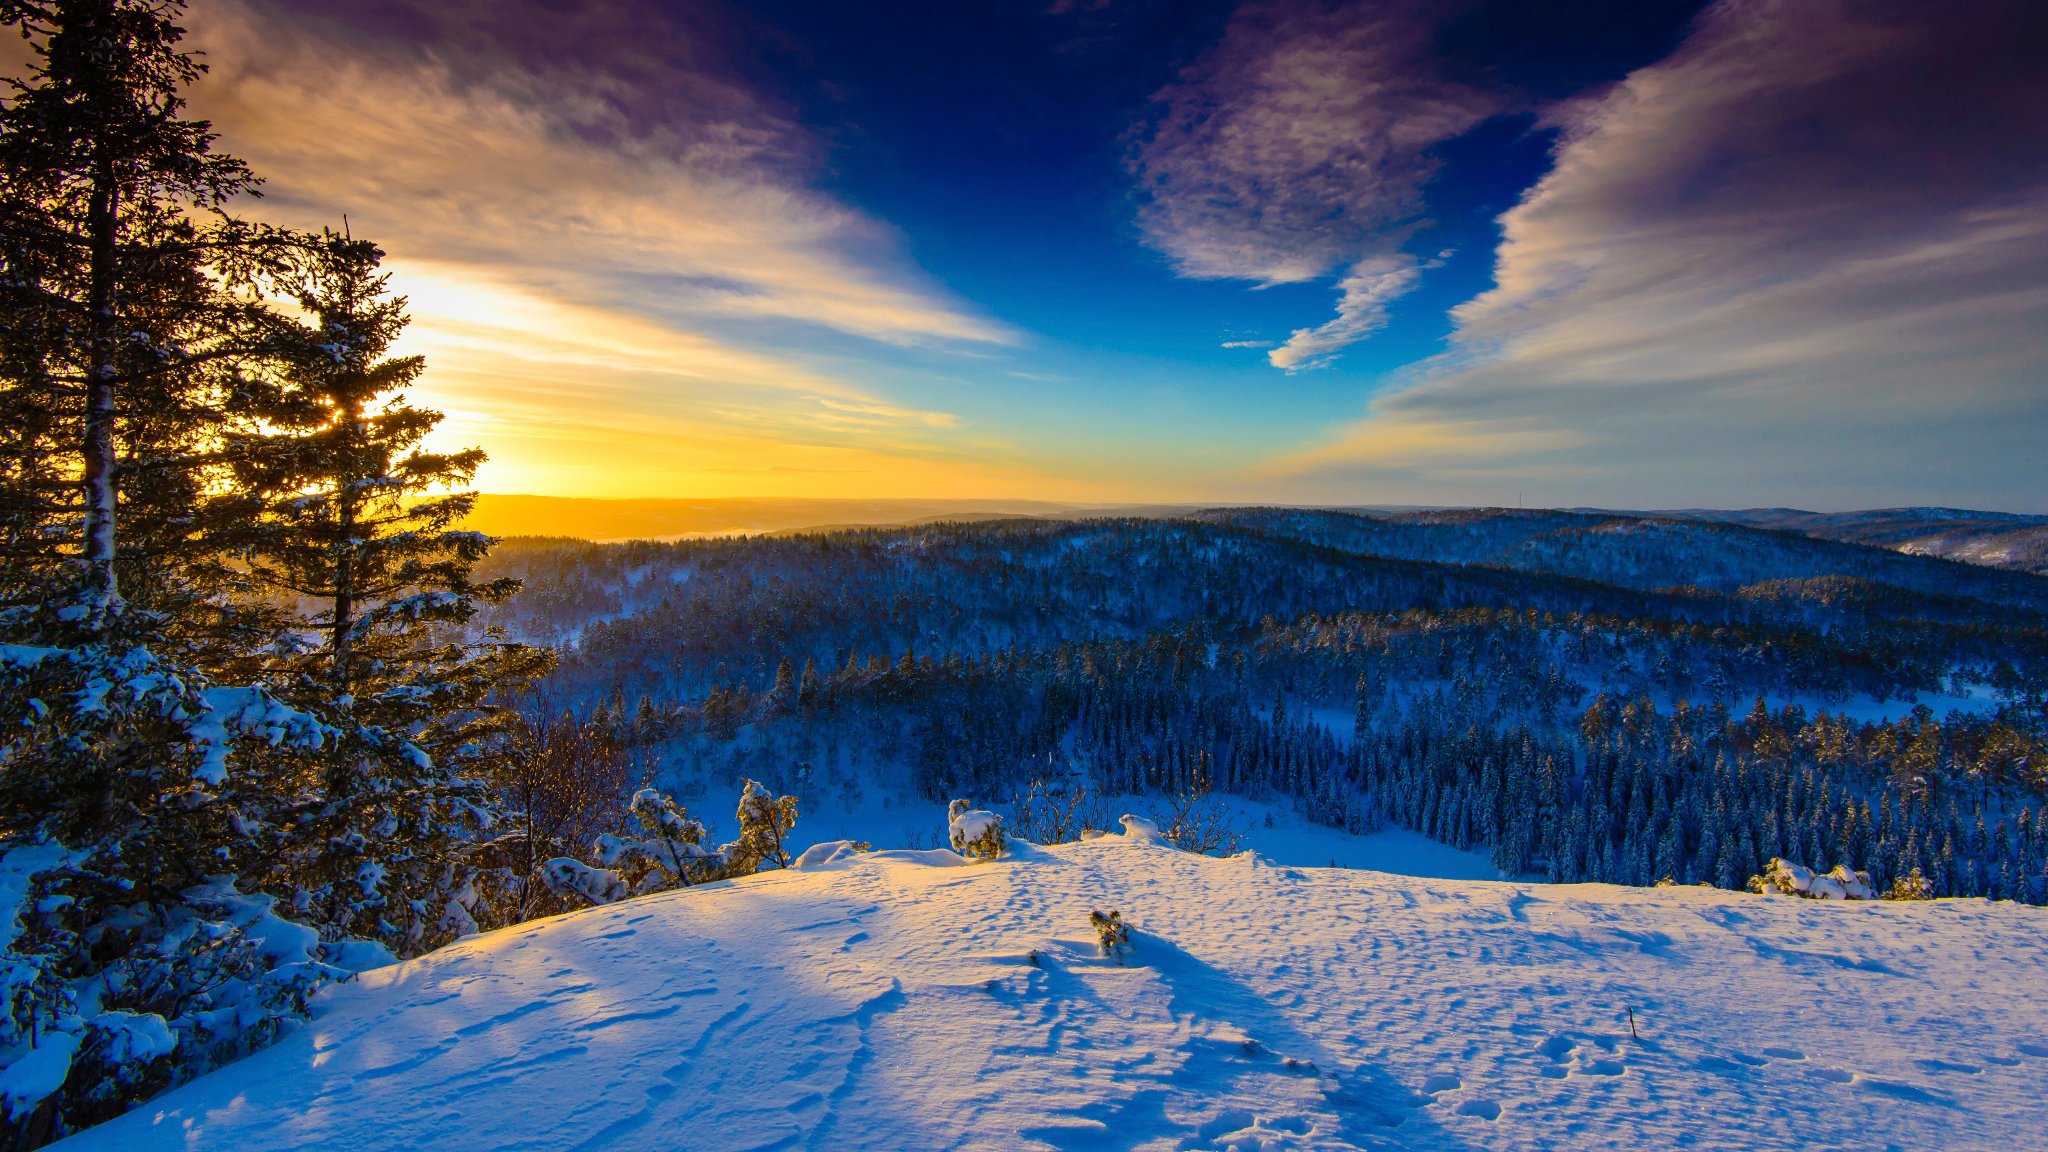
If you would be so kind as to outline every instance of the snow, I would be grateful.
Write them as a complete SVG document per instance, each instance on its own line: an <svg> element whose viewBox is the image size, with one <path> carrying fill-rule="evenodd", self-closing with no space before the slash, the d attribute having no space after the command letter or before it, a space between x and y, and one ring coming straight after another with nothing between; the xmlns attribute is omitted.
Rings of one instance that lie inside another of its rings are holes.
<svg viewBox="0 0 2048 1152"><path fill-rule="evenodd" d="M640 898L479 936L320 993L313 1022L271 1047L74 1138L65 1149L604 1149L1290 1149L2019 1148L2048 1127L2047 917L2039 909L1969 900L1904 903L1803 900L1696 889L1464 882L1192 856L1140 838L1111 835L975 864L946 851L839 854L829 868L784 871ZM1103 959L1088 918L1115 910L1134 928L1128 956Z"/></svg>
<svg viewBox="0 0 2048 1152"><path fill-rule="evenodd" d="M9 1120L18 1120L62 1086L80 1042L80 1036L74 1032L45 1031L31 1047L0 1071L0 1101Z"/></svg>
<svg viewBox="0 0 2048 1152"><path fill-rule="evenodd" d="M1409 830L1390 826L1361 836L1304 819L1290 800L1259 801L1218 793L1218 801L1232 808L1247 845L1279 864L1362 869L1442 879L1494 880L1503 878L1484 851L1460 850ZM790 838L791 851L800 852L812 844L838 840L863 840L878 845L940 845L946 840L947 820L945 805L889 795L878 786L869 786L859 804L803 813ZM1165 800L1157 795L1119 795L1105 798L1110 812L1140 812L1156 818L1164 810Z"/></svg>
<svg viewBox="0 0 2048 1152"><path fill-rule="evenodd" d="M176 1048L177 1038L163 1017L155 1014L141 1014L124 1011L105 1011L88 1021L88 1028L98 1033L105 1046L105 1059L114 1064L146 1061L170 1054Z"/></svg>
<svg viewBox="0 0 2048 1152"><path fill-rule="evenodd" d="M857 857L858 851L853 842L845 840L834 840L815 844L802 852L793 863L793 867L799 870L807 870L845 863Z"/></svg>
<svg viewBox="0 0 2048 1152"><path fill-rule="evenodd" d="M969 841L980 839L992 829L1000 824L1000 818L993 813L985 810L968 810L949 820L949 829L956 840Z"/></svg>

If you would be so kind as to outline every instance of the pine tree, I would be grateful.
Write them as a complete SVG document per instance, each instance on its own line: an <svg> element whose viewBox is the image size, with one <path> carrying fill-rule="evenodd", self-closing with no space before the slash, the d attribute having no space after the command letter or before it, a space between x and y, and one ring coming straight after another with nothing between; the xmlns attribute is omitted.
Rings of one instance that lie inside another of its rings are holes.
<svg viewBox="0 0 2048 1152"><path fill-rule="evenodd" d="M180 46L174 0L0 0L0 21L26 39L34 58L0 109L0 582L0 725L11 733L0 778L0 842L30 881L24 919L4 953L17 993L0 1028L0 1060L37 1056L69 1072L42 1098L12 1101L3 1142L30 1147L113 1112L260 1040L299 1003L321 964L311 951L249 937L268 901L242 892L236 878L260 853L276 809L275 774L333 739L333 728L256 687L216 683L232 649L268 637L275 617L233 602L230 574L202 561L218 547L213 451L230 394L224 365L244 348L258 306L238 291L291 254L293 238L233 222L221 209L255 182L241 162L213 151L209 125L184 117L181 91L202 69ZM146 1058L95 1037L87 1009L153 1017L175 1041L176 1059ZM140 983L126 965L153 957L162 978Z"/></svg>
<svg viewBox="0 0 2048 1152"><path fill-rule="evenodd" d="M177 4L119 0L7 0L0 17L29 40L37 60L0 113L0 406L5 462L0 518L8 541L8 599L16 604L66 605L63 633L112 636L195 623L192 559L211 550L208 530L220 522L210 499L210 451L229 396L223 362L241 348L252 303L230 292L291 257L298 247L291 234L244 224L222 211L231 197L255 191L256 179L238 159L214 151L209 124L184 118L181 92L204 68L178 47Z"/></svg>
<svg viewBox="0 0 2048 1152"><path fill-rule="evenodd" d="M793 796L774 797L763 785L751 779L745 781L736 815L739 827L738 839L720 849L726 860L727 875L752 875L766 865L786 869L793 861L784 843L797 818L797 799Z"/></svg>
<svg viewBox="0 0 2048 1152"><path fill-rule="evenodd" d="M494 768L504 719L492 699L522 685L546 667L547 654L464 629L481 606L508 598L519 586L508 578L478 584L470 573L495 541L457 526L474 504L467 484L485 457L479 448L440 454L421 445L442 416L407 403L405 392L425 367L421 358L386 355L407 323L404 298L391 295L376 246L330 233L295 292L306 322L277 317L269 326L269 368L242 382L242 420L226 443L243 505L237 555L263 588L314 607L304 624L325 643L278 659L269 671L288 698L333 704L344 736L302 791L311 798L294 820L294 842L279 856L274 880L336 931L375 936L407 955L474 928L471 853L488 818L484 784Z"/></svg>

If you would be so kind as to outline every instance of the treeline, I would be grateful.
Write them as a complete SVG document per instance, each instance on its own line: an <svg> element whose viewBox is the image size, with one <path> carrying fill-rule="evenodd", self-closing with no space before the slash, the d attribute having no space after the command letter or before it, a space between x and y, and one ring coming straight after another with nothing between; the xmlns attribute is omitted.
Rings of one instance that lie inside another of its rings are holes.
<svg viewBox="0 0 2048 1152"><path fill-rule="evenodd" d="M577 893L543 881L612 834L620 884L650 884L626 834L647 819L705 833L658 796L630 810L631 752L539 708L508 708L551 664L552 652L503 638L476 617L519 586L475 571L494 541L461 528L481 450L433 451L425 441L442 417L406 399L424 364L391 352L407 313L380 270L381 251L345 230L302 234L237 217L260 181L185 112L181 94L203 67L181 48L175 0L8 0L0 19L29 49L26 71L0 90L0 732L0 1146L33 1148L110 1115L279 1034L320 982L432 948L463 933L573 906ZM745 828L727 850L705 841L690 881L782 859Z"/></svg>
<svg viewBox="0 0 2048 1152"><path fill-rule="evenodd" d="M598 699L596 719L662 758L679 789L716 788L742 777L768 777L823 808L855 804L878 782L937 800L963 795L998 801L1025 793L1034 780L1081 781L1098 793L1175 793L1200 783L1254 798L1291 798L1309 819L1358 832L1397 822L1459 847L1488 851L1505 871L1571 881L1707 883L1740 889L1774 857L1869 870L1882 887L1921 868L1933 894L2045 898L2040 805L2048 795L2048 688L2033 633L1907 622L1829 632L1503 609L1321 613L1238 628L1204 617L1127 639L1008 646L977 654L852 654L836 667L784 657L758 686L731 679L681 702L594 679L608 669L585 652L566 661L556 684L582 683ZM1938 716L1923 706L1889 721L1852 721L1840 706L1899 697L1939 685L1987 696L1986 707Z"/></svg>

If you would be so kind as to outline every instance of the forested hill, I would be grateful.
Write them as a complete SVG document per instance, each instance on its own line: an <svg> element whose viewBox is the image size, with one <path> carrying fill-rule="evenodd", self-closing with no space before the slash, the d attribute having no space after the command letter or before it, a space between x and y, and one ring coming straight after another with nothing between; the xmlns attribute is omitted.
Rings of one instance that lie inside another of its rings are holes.
<svg viewBox="0 0 2048 1152"><path fill-rule="evenodd" d="M1938 556L2048 576L2048 516L2002 513L1935 507L1878 509L1841 513L1818 513L1795 509L1693 510L1671 514L1680 517L1782 529L1818 537L1872 545L1915 554Z"/></svg>
<svg viewBox="0 0 2048 1152"><path fill-rule="evenodd" d="M509 540L489 562L525 589L489 617L516 636L563 646L549 699L640 751L664 785L687 797L718 793L747 777L796 791L808 811L850 811L880 795L1025 803L1035 780L1106 794L1217 790L1294 803L1307 818L1355 832L1400 823L1459 847L1488 850L1508 873L1646 884L1661 879L1739 887L1775 857L1872 869L1880 886L1924 871L1935 892L2048 897L2048 829L2035 813L2048 782L2048 580L1760 529L1548 512L1365 516L1281 510L1233 510L1171 520L1009 521L655 544Z"/></svg>
<svg viewBox="0 0 2048 1152"><path fill-rule="evenodd" d="M582 639L586 654L620 641L613 631L646 640L668 630L659 664L675 669L699 650L743 680L789 656L836 660L875 652L970 655L1014 642L1055 643L1135 635L1180 621L1227 628L1314 612L1503 609L1762 630L1809 640L1915 636L1940 623L2037 638L2048 623L2048 579L1768 531L1551 512L1433 513L1384 519L1337 513L1273 509L1205 513L1185 520L1010 521L733 539L597 545L575 540L516 538L502 544L489 563L493 573L524 578L524 591L494 616L512 631L539 640Z"/></svg>
<svg viewBox="0 0 2048 1152"><path fill-rule="evenodd" d="M1266 508L1215 510L1199 517L1372 555L1454 563L1482 564L1581 577L1635 589L1691 585L1729 592L1766 582L1840 576L1940 596L1962 596L2039 610L2048 604L2048 582L2027 572L2011 572L1893 550L1809 535L1789 528L1579 511L1480 509L1374 515L1312 510Z"/></svg>

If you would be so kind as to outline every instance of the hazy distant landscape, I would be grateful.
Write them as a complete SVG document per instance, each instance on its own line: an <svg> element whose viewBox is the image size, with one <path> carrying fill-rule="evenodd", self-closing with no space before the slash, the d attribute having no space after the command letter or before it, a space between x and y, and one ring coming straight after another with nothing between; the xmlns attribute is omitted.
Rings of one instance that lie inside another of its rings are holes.
<svg viewBox="0 0 2048 1152"><path fill-rule="evenodd" d="M1202 505L1180 504L1085 505L1034 501L780 499L611 499L482 494L467 523L476 530L500 536L559 536L598 541L649 540L997 519L1169 518L1200 512ZM1739 524L2043 574L2048 572L2048 516L1935 508L1905 508L1829 513L1777 508L1618 513ZM1325 510L1383 517L1424 510L1409 506L1332 506Z"/></svg>

